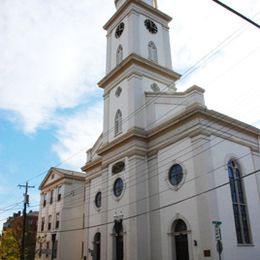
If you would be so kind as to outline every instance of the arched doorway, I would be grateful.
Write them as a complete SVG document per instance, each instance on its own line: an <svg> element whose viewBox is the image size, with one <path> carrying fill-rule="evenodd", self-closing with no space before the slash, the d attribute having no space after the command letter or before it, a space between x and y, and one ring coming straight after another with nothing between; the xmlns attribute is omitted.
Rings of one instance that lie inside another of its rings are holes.
<svg viewBox="0 0 260 260"><path fill-rule="evenodd" d="M178 219L173 223L172 227L173 237L173 259L176 260L189 260L189 254L188 237L188 233L187 226L183 220L182 219Z"/></svg>
<svg viewBox="0 0 260 260"><path fill-rule="evenodd" d="M100 256L101 242L101 236L100 232L97 232L94 237L94 243L93 241L94 245L93 256L93 260L100 260Z"/></svg>
<svg viewBox="0 0 260 260"><path fill-rule="evenodd" d="M115 223L113 230L114 235L113 242L113 259L116 260L123 260L124 258L124 244L123 229L122 220L116 220Z"/></svg>

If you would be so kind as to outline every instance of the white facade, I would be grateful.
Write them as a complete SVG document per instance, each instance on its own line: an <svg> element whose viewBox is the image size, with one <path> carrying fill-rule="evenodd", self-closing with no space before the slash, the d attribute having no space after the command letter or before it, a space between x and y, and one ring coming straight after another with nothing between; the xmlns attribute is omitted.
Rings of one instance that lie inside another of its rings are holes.
<svg viewBox="0 0 260 260"><path fill-rule="evenodd" d="M182 93L175 90L174 84L181 76L172 70L168 25L170 17L156 9L156 1L118 0L116 2L117 11L104 27L107 31L107 74L98 84L104 91L104 131L95 144L87 153L87 162L81 169L86 172L86 198L85 219L86 227L84 235L85 244L84 253L85 259L106 260L151 260L183 260L218 259L214 221L221 221L221 241L223 245L222 260L258 260L260 256L260 176L255 173L260 167L260 130L214 111L207 109L204 102L204 90L197 86L193 86ZM229 182L233 180L232 169L237 176L232 187ZM238 215L233 214L238 207Z"/></svg>
<svg viewBox="0 0 260 260"><path fill-rule="evenodd" d="M67 259L79 260L83 258L84 237L83 239L84 216L84 186L85 174L57 168L51 168L39 187L41 194L41 201L38 222L36 253L35 259L39 260L52 259L64 260Z"/></svg>
<svg viewBox="0 0 260 260"><path fill-rule="evenodd" d="M86 174L51 168L40 187L42 194L47 194L46 202L50 201L51 190L56 198L58 188L63 195L61 200L44 206L42 200L39 218L37 249L45 249L55 233L58 241L57 259L64 260L84 259L105 260L207 260L220 259L216 247L217 242L223 246L221 260L260 260L260 174L257 174L260 168L260 130L207 108L204 101L204 90L195 85L183 92L176 91L175 82L182 76L172 70L168 25L172 18L157 10L156 0L115 0L117 10L104 27L107 31L107 54L106 75L98 84L104 91L104 116L103 131L93 147L87 151L87 163L81 168ZM54 228L55 221L52 217L59 213L60 223L58 229ZM48 231L48 219L51 214L53 223ZM47 259L46 253L36 259ZM46 221L42 231L42 217Z"/></svg>

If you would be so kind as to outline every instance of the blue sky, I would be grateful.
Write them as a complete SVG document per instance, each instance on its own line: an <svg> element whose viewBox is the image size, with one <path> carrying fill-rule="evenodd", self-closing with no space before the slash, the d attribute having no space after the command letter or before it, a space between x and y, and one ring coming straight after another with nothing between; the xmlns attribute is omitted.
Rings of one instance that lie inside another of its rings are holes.
<svg viewBox="0 0 260 260"><path fill-rule="evenodd" d="M105 74L106 34L102 27L115 11L113 0L94 1L86 0L26 0L0 1L0 158L1 166L0 173L0 221L19 209L20 205L6 211L7 206L21 201L23 192L16 187L30 178L30 185L36 185L35 189L30 191L32 209L37 209L39 197L38 185L50 167L60 164L60 167L78 170L84 164L86 156L85 151L91 146L102 130L102 91L97 87L97 83ZM259 70L260 50L260 31L256 28L209 0L158 0L159 9L173 17L170 27L173 69L183 75L191 66L195 70L177 84L178 91L182 91L194 84L198 85L206 90L205 97L207 107L216 110L258 127L260 126L260 108L259 104L260 90ZM224 2L260 24L260 0L225 0Z"/></svg>

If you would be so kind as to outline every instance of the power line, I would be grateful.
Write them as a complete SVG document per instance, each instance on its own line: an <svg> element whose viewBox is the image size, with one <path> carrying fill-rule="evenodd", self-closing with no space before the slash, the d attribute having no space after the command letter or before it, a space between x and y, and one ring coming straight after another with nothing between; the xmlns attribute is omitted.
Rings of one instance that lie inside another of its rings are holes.
<svg viewBox="0 0 260 260"><path fill-rule="evenodd" d="M168 157L161 161L168 161L166 160L170 157L173 157L177 160L185 155L187 155L192 152L194 152L194 150L188 151L185 153L180 154L181 152L185 152L190 146L186 147L185 147L181 150L179 150L174 154ZM100 185L103 183L107 182L107 179L113 176L108 176L108 178L107 178L98 183L94 183L96 184L91 187L94 188ZM213 145L212 145L207 149L203 150L202 152L204 152L216 145L223 142L226 139L223 139L221 140ZM188 160L196 156L201 153L201 152L200 152L184 160L183 162ZM145 178L141 183L142 183L154 177L156 177L156 175L153 175L148 178L149 179ZM132 178L135 178L131 176L129 178L125 179L125 181L126 183L131 181ZM228 133L228 131L222 131L222 129L220 129L216 130L223 133L221 134ZM63 197L65 198L69 196L71 196L71 192L69 192ZM84 191L84 187L77 189L80 191L78 192ZM134 185L127 185L127 189L133 186ZM211 123L207 125L203 125L207 127L211 125L213 123ZM102 196L102 198L105 198L110 196L112 195L108 195L105 197ZM163 153L167 153L168 148L167 150L163 151ZM199 148L205 144L201 144L200 147L197 147L197 149ZM180 156L176 157L173 156L178 154ZM131 168L127 168L128 171L131 171ZM76 198L76 199L71 202L75 202L75 200L81 200ZM211 140L212 142L213 140L218 137L216 137ZM92 200L95 196L95 194L93 194L93 197ZM141 179L143 176L137 178ZM162 168L165 165L161 165ZM109 190L112 186L110 188L108 187ZM138 180L137 183L139 183ZM49 203L48 201L47 204Z"/></svg>
<svg viewBox="0 0 260 260"><path fill-rule="evenodd" d="M223 133L227 133L227 131L222 131ZM221 129L218 129L219 132ZM70 195L70 194L71 193L67 194ZM221 142L223 141L222 139ZM178 153L180 152L179 150ZM185 150L184 148L183 150ZM153 177L152 175L151 177ZM218 144L218 143L217 142L217 144ZM215 145L216 145L216 144L215 143ZM196 155L195 154L195 156L196 156ZM192 157L191 156L191 158L192 158ZM90 198L89 197L89 199L90 199Z"/></svg>
<svg viewBox="0 0 260 260"><path fill-rule="evenodd" d="M202 153L226 140L224 139L221 140L213 145L212 145L206 149L184 160L182 160L182 162L186 161ZM153 175L148 178L146 178L140 182L137 182L137 184L143 183L143 182L147 181L147 180L157 176L158 175ZM176 159L190 153L190 152L194 152L194 150L190 151L189 151L186 153L179 155L180 156L174 159ZM180 153L181 152L185 151L185 150L190 147L187 147L181 150L182 151L177 151L175 155ZM221 131L223 133L228 133L228 131L222 131L222 129L218 129L217 131ZM238 158L239 159L244 157L250 154L251 153L248 153ZM103 181L101 183L96 183L96 186L101 185L102 185ZM102 196L103 200L104 198L112 196L113 195L108 195L105 197ZM132 185L128 185L127 188L129 188L134 185L135 185L135 183ZM195 149L197 149L204 145L204 143L198 147ZM210 141L212 141L219 136L217 136ZM161 165L162 168L165 165ZM132 169L128 169L129 172ZM92 198L88 198L90 202L90 200ZM166 160L167 160L167 158L163 159ZM105 183L107 181L105 180L104 180ZM143 177L142 175L140 179ZM109 190L110 190L109 186L108 189ZM129 180L127 181L130 181L130 177ZM230 131L232 129L231 127ZM189 180L190 181L193 179ZM206 124L205 126L207 126ZM166 150L165 152L167 152ZM174 156L173 154L172 156ZM222 165L221 167L223 167ZM109 175L108 177L110 177ZM139 174L138 175L139 177Z"/></svg>
<svg viewBox="0 0 260 260"><path fill-rule="evenodd" d="M211 174L215 174L215 171L225 166L225 164L224 164L212 169L206 173L184 181L184 182L182 185L186 184L192 181L195 181L200 178L204 178L206 175ZM145 200L163 193L169 191L169 188L165 188L167 189L161 190L161 191L148 196L138 200L128 203L122 205L122 203L119 207L120 208L128 206ZM153 175L148 178L143 180L140 182L134 183L133 185L127 186L128 190L130 187L137 185L135 184L141 184L148 180L163 174L163 172L161 172L161 173ZM239 160L251 154L249 153L247 153L235 159ZM117 209L118 207L116 207L105 211L108 212L113 211ZM99 215L98 211L97 213L87 215L89 216L89 217L97 215ZM111 196L113 195L106 195L104 198L102 194L102 200ZM193 158L193 156L191 157L186 159L181 162L183 162L187 161L192 158ZM201 153L206 151L207 149L203 151L194 155L195 156L199 155ZM91 202L90 198L91 197L87 198L87 203L89 203ZM62 220L64 221L68 221L73 219L66 219L68 220ZM79 219L82 217L78 217L76 218L72 218L75 219ZM161 167L165 166L166 165L162 165ZM218 145L218 143L215 144ZM109 187L108 190L110 190Z"/></svg>
<svg viewBox="0 0 260 260"><path fill-rule="evenodd" d="M68 161L80 153L84 150L85 152L86 148L85 146L84 148L82 148L65 159L59 162L54 166L52 167L56 168L58 167L67 161ZM27 180L30 181L43 175L44 174L45 174L50 170L48 169L49 170L44 170L38 174L34 176Z"/></svg>
<svg viewBox="0 0 260 260"><path fill-rule="evenodd" d="M227 133L229 131L223 131L221 130L223 129L218 129L218 131L222 131L223 133ZM205 126L210 126L211 123L207 125ZM153 177L155 176L151 176L151 178ZM234 121L236 121L235 118ZM232 129L231 127L230 131ZM221 143L223 141L222 139ZM146 181L146 180L147 179L143 180ZM67 194L70 195L70 194L71 193ZM180 152L179 150L178 153ZM101 184L96 184L99 185ZM183 150L185 150L184 148ZM214 122L213 121L213 123L214 123ZM223 126L223 128L224 128L224 127ZM129 169L128 168L128 170L129 170ZM130 179L130 178L129 177L129 179ZM102 180L102 182L103 182L103 181ZM128 185L128 187L129 187L129 186ZM90 199L90 198L89 197L89 199ZM77 200L77 199L76 198L76 200Z"/></svg>
<svg viewBox="0 0 260 260"><path fill-rule="evenodd" d="M221 6L235 14L245 20L259 29L260 27L260 25L256 23L247 17L237 11L223 3L217 0L211 0L213 1Z"/></svg>
<svg viewBox="0 0 260 260"><path fill-rule="evenodd" d="M14 208L23 202L24 201L19 201L21 202L17 202L7 206L4 208L0 209L0 214L4 212L12 210Z"/></svg>
<svg viewBox="0 0 260 260"><path fill-rule="evenodd" d="M228 131L224 131L221 129L226 128L223 126L222 128L215 130L217 134L217 132L221 132L223 136L223 134L229 134L230 136L229 131L233 129L231 127ZM204 152L209 149L210 149L214 146L218 145L219 144L226 140L224 139L221 140L213 145L211 145L208 149L201 151ZM182 156L186 155L193 151L194 153L194 150L192 150L180 155L175 159L177 159ZM209 127L210 125L214 123L214 119L213 122L209 123L210 124L205 124L203 125L202 121L199 123L203 126ZM184 152L189 146L184 148L180 151L177 151L175 155L178 154L180 154L180 152ZM102 183L106 182L108 180L102 180L101 183L95 183L94 187L95 186L102 185ZM142 182L144 182L149 179L155 177L156 175L152 176L151 175L148 179L144 179ZM192 156L185 160L184 161L188 160L198 155L199 154L196 154ZM215 136L211 141L212 141L219 136ZM236 120L234 119L230 122L236 122ZM127 188L131 187L133 185L128 185ZM131 178L131 175L128 180L129 182ZM83 188L79 188L79 190L83 190ZM168 157L167 157L163 160L167 160ZM132 170L128 168L127 170L129 171ZM202 147L205 144L201 144ZM109 179L112 176L108 176ZM112 195L110 195L105 196L108 197ZM70 194L71 193L68 193L68 197ZM163 152L167 152L167 150L166 150ZM141 175L140 180L142 177ZM95 196L95 194L92 195ZM74 200L79 200L77 199L76 199ZM93 184L92 187L93 189ZM172 156L174 156L173 154ZM91 199L90 197L89 199Z"/></svg>
<svg viewBox="0 0 260 260"><path fill-rule="evenodd" d="M189 200L208 193L223 187L231 183L228 181L206 190L179 200L154 209L148 210L145 211L140 213L129 216L123 218L123 220L127 220L145 215L149 213L154 213L152 212L160 211L167 208L171 207ZM108 225L114 223L114 221L110 221L103 223L94 225L90 225L82 228L78 228L63 230L58 230L54 232L61 233L66 232L70 232L87 229L95 228ZM245 175L241 176L242 179L244 179L260 172L260 168L256 170L251 172ZM53 233L51 232L37 232L40 233Z"/></svg>
<svg viewBox="0 0 260 260"><path fill-rule="evenodd" d="M178 84L180 83L191 74L195 72L197 70L208 61L212 59L213 57L219 53L219 51L227 46L236 39L243 33L245 32L245 25L241 27L240 27L228 36L210 51L196 62L188 69L183 73L181 79L176 83ZM260 12L259 10L253 17L256 17Z"/></svg>
<svg viewBox="0 0 260 260"><path fill-rule="evenodd" d="M58 164L57 165L57 166L68 160L73 157L77 155L80 151L74 154L70 157L68 159L64 160ZM38 177L40 175L44 174L46 171L44 171L44 172L39 174L39 175L36 176ZM84 148L80 150L86 149Z"/></svg>
<svg viewBox="0 0 260 260"><path fill-rule="evenodd" d="M241 29L239 29L235 31L219 44L214 48L207 54L205 55L185 72L184 73L182 78L177 82L178 84L182 81L189 75L197 69L198 67L195 68L195 66L202 62L205 58L207 58L203 63L198 66L201 66L206 61L213 57L217 53L217 49L221 47L226 41L230 40L228 44L236 38L230 39L235 33L236 33ZM144 109L152 102L160 97L163 93L159 94L155 97L138 108L130 114L125 118L124 117L123 121L126 122L133 116ZM81 151L86 149L88 148L82 148L82 149L56 164L54 167L57 167L79 154ZM40 173L29 179L29 181L30 181L41 176L47 172L49 170L44 170L44 171ZM108 132L103 133L103 136L106 136L115 129L112 126L111 128L106 131ZM166 86L162 91L166 90L167 88Z"/></svg>
<svg viewBox="0 0 260 260"><path fill-rule="evenodd" d="M244 56L234 64L232 65L228 68L222 73L220 74L215 78L214 78L210 81L208 81L210 82L206 84L209 85L213 82L218 78L221 77L231 70L235 68L234 67L238 66L238 65L252 55L260 49L260 46L258 46L252 50ZM244 99L244 96L241 98Z"/></svg>
<svg viewBox="0 0 260 260"><path fill-rule="evenodd" d="M169 191L169 190L168 186L167 188L151 195L149 195L141 199L133 201L128 203L122 204L120 204L120 206L115 207L105 211L107 213L112 211L116 211L123 208L128 207L133 204L136 204L141 202L152 198L152 197L160 195L165 192ZM200 178L204 178L206 174L207 175L211 173L215 174L215 170L219 169L224 167L226 165L220 165L220 166L216 168L211 170L211 171L201 175L195 177L184 181L184 182L182 185L190 183L190 182L198 180ZM66 222L71 221L76 219L80 219L83 217L78 217L74 218L64 219L62 221ZM88 214L88 217L91 217L100 215L99 211L95 213L91 214ZM238 159L238 160L250 154L248 153L244 155L236 159ZM106 198L111 196L112 195L107 195ZM151 177L155 177L158 175L155 175ZM90 203L90 201L86 202L89 203ZM140 182L143 183L144 181ZM101 212L104 213L104 211ZM136 183L139 184L141 183ZM133 186L135 185L130 185ZM103 200L103 197L102 198Z"/></svg>
<svg viewBox="0 0 260 260"><path fill-rule="evenodd" d="M224 135L224 133L228 133L232 128L228 131L222 131L223 128L226 128L224 127L221 128L216 131L218 132L222 132ZM207 125L207 124L203 126L209 127L210 127L211 124L214 124L214 119L213 122L212 122ZM190 147L187 147L181 150L184 151L188 148ZM100 185L100 183L96 183L94 186ZM234 121L232 122L236 122L236 119L233 119L231 122ZM71 192L68 192L68 196L72 195L71 194ZM102 182L106 182L108 180L102 180ZM199 122L203 125L202 122L203 121ZM220 143L224 141L223 139ZM178 153L181 151L176 152ZM191 152L190 150L188 153ZM215 136L214 140L216 138ZM163 151L166 152L168 151ZM108 178L110 177L109 175Z"/></svg>

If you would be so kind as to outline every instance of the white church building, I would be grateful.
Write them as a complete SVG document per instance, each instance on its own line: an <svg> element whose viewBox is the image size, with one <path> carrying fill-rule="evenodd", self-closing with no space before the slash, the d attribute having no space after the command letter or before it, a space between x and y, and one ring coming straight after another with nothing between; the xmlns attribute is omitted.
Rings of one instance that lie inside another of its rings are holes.
<svg viewBox="0 0 260 260"><path fill-rule="evenodd" d="M260 260L260 130L252 126L207 108L204 101L204 90L195 85L182 92L177 91L174 84L182 76L172 69L171 54L168 24L172 18L157 9L155 0L116 0L115 4L117 10L104 27L107 32L106 76L97 83L104 91L104 108L103 131L92 148L87 151L87 160L82 169L85 174L84 207L83 236L72 242L84 245L79 258L68 259L56 257L61 260L87 259L100 260L210 260L216 259L227 260Z"/></svg>

